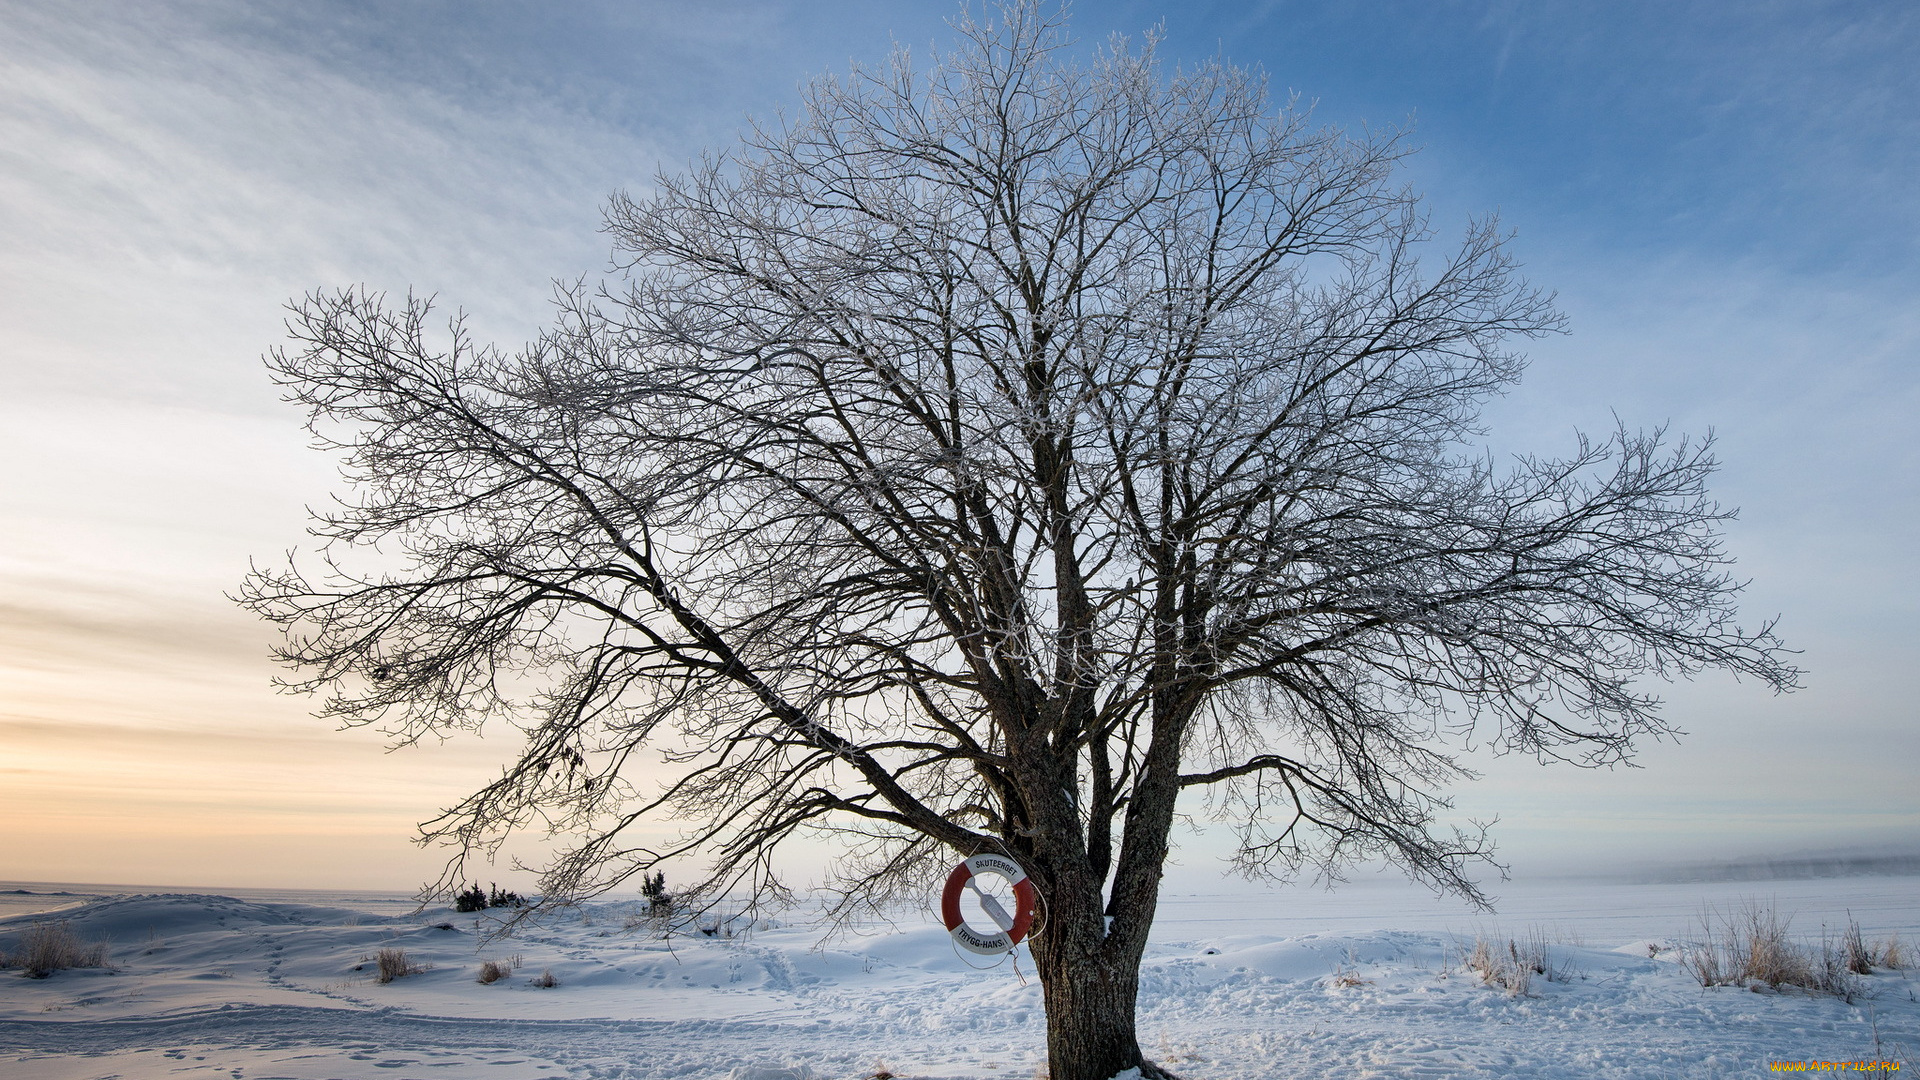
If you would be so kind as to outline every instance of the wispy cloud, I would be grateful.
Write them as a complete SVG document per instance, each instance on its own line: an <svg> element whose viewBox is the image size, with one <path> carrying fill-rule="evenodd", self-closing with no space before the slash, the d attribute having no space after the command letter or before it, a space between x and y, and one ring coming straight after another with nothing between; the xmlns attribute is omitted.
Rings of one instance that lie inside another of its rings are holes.
<svg viewBox="0 0 1920 1080"><path fill-rule="evenodd" d="M744 115L790 107L800 77L937 36L957 3L828 2L263 5L221 0L65 4L0 0L0 556L0 806L0 833L33 836L42 875L78 877L85 858L295 866L271 839L299 835L309 858L351 863L358 837L390 835L380 872L405 882L436 859L406 853L404 832L505 755L501 744L391 756L371 733L337 734L267 688L266 631L224 601L251 555L271 559L301 538L302 504L322 502L336 481L260 372L258 355L281 337L281 303L313 287L415 288L474 311L480 334L514 343L542 324L549 281L604 268L601 201L727 138ZM1766 821L1804 837L1878 825L1915 745L1916 580L1907 540L1920 528L1920 455L1908 435L1920 394L1920 138L1919 7L1777 0L1767 3L1336 3L1195 4L1169 16L1169 58L1225 53L1321 100L1324 120L1398 123L1417 108L1429 148L1412 166L1444 225L1500 208L1536 281L1560 291L1575 333L1537 345L1531 378L1492 415L1500 450L1565 451L1573 430L1661 424L1722 437L1721 498L1746 510L1730 534L1755 617L1779 613L1814 674L1807 693L1757 704L1732 685L1676 689L1673 717L1694 733L1683 749L1651 747L1645 773L1577 780L1496 764L1482 809L1538 817L1515 836L1544 850L1569 835L1664 843L1774 805L1749 779L1786 761L1810 774L1868 776L1854 790L1794 804ZM1083 44L1159 21L1160 10L1115 0L1075 5ZM1636 800L1637 815L1609 815L1621 796Z"/></svg>
<svg viewBox="0 0 1920 1080"><path fill-rule="evenodd" d="M0 259L6 338L0 371L14 387L248 406L259 398L253 358L276 337L279 303L310 288L356 283L441 292L482 312L482 329L518 338L542 319L547 281L604 266L607 245L596 233L599 205L616 186L644 182L659 154L647 137L542 97L457 92L369 70L342 70L286 41L208 36L204 9L164 5L22 8L9 13L0 47L0 226L10 238Z"/></svg>

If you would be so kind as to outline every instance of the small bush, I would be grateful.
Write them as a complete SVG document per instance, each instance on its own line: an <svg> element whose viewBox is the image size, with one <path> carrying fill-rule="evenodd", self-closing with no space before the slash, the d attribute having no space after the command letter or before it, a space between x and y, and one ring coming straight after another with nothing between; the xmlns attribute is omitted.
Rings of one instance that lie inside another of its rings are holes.
<svg viewBox="0 0 1920 1080"><path fill-rule="evenodd" d="M541 975L530 980L531 985L543 988L552 988L559 985L559 981L553 974L550 969L543 971Z"/></svg>
<svg viewBox="0 0 1920 1080"><path fill-rule="evenodd" d="M1746 945L1743 967L1746 978L1772 985L1808 985L1815 974L1807 956L1786 937L1788 923L1779 920L1772 910L1767 910L1763 922L1750 916L1744 935Z"/></svg>
<svg viewBox="0 0 1920 1080"><path fill-rule="evenodd" d="M674 896L667 890L663 871L656 871L650 874L643 874L642 897L647 900L650 914L663 917L672 915Z"/></svg>
<svg viewBox="0 0 1920 1080"><path fill-rule="evenodd" d="M430 969L428 965L411 963L404 950L397 948L384 948L379 950L376 959L378 971L377 982L385 984L399 978L422 973Z"/></svg>
<svg viewBox="0 0 1920 1080"><path fill-rule="evenodd" d="M31 978L45 978L57 971L72 968L102 967L106 965L107 947L104 942L85 942L76 935L67 920L35 923L22 934L17 951L0 956L0 967L20 967L25 976Z"/></svg>
<svg viewBox="0 0 1920 1080"><path fill-rule="evenodd" d="M510 964L489 960L482 963L476 980L483 985L491 984L511 974L513 969Z"/></svg>
<svg viewBox="0 0 1920 1080"><path fill-rule="evenodd" d="M1863 988L1854 972L1850 969L1847 951L1843 944L1837 946L1831 939L1824 939L1818 955L1810 958L1810 979L1805 987L1811 991L1837 997L1850 1004Z"/></svg>
<svg viewBox="0 0 1920 1080"><path fill-rule="evenodd" d="M455 907L457 912L464 913L478 912L490 908L520 908L526 906L526 900L514 891L500 889L497 883L492 883L489 890L482 890L477 883L455 894Z"/></svg>

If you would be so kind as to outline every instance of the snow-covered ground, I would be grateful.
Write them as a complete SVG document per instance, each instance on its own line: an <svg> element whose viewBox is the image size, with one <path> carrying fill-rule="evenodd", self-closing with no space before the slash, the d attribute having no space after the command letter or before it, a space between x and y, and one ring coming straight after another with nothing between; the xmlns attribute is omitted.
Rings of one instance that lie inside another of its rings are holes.
<svg viewBox="0 0 1920 1080"><path fill-rule="evenodd" d="M655 939L626 929L635 904L591 904L504 940L486 941L484 922L445 909L406 915L393 897L317 907L268 898L175 894L52 897L34 887L0 898L0 949L52 907L82 936L111 942L111 969L65 971L39 981L0 971L0 1076L20 1080L121 1077L324 1078L692 1078L857 1080L884 1068L905 1078L1033 1078L1044 1055L1044 1016L1030 964L970 969L938 926L909 913L898 927L824 941L799 912L732 937ZM1401 885L1365 880L1336 890L1168 896L1146 966L1139 1019L1146 1052L1191 1080L1327 1077L1750 1077L1769 1071L1769 1061L1901 1060L1920 1069L1920 971L1879 972L1852 1005L1832 997L1701 987L1675 962L1673 946L1695 935L1703 905L1725 910L1749 897L1792 916L1795 935L1815 941L1856 918L1871 939L1893 933L1920 947L1920 877L1885 877L1718 885L1531 884L1503 889L1499 917L1479 916ZM1511 996L1462 969L1461 956L1477 935L1504 941L1543 933L1563 982L1535 978L1526 996ZM398 949L427 970L381 985L374 977L378 950ZM486 986L475 980L482 961L512 962L514 974ZM549 971L557 986L532 984Z"/></svg>

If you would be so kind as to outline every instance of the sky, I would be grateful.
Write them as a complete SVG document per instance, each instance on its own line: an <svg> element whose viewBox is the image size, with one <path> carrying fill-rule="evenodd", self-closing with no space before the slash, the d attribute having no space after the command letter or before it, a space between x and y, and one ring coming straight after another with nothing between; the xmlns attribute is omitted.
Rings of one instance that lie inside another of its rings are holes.
<svg viewBox="0 0 1920 1080"><path fill-rule="evenodd" d="M253 559L271 562L302 541L306 506L325 503L338 480L265 376L260 356L284 339L284 304L308 291L360 284L465 308L477 333L512 345L542 325L553 283L608 269L600 207L736 137L746 119L793 109L806 79L950 39L946 0L668 3L0 2L0 838L0 880L406 889L434 876L445 854L408 843L415 824L493 775L512 747L475 739L389 750L372 731L337 731L270 686L269 632L226 600ZM1715 496L1742 512L1727 532L1750 621L1773 617L1807 673L1805 689L1785 697L1719 677L1663 689L1683 740L1643 744L1635 768L1588 772L1471 752L1481 779L1454 788L1458 816L1490 820L1516 876L1839 850L1920 850L1920 581L1909 547L1920 521L1913 418L1920 409L1920 182L1920 6L1887 2L1267 2L1163 4L1085 0L1070 9L1081 47L1164 23L1169 61L1225 56L1344 127L1412 127L1421 150L1405 171L1443 234L1497 212L1532 282L1557 294L1571 332L1533 345L1527 379L1488 413L1494 452L1566 453L1577 431L1662 425L1720 440ZM1175 872L1212 881L1217 836L1191 835Z"/></svg>

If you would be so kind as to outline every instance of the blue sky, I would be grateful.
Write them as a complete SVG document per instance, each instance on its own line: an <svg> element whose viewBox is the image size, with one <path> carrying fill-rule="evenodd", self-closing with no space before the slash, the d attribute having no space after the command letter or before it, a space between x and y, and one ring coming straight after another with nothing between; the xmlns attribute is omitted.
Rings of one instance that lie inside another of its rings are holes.
<svg viewBox="0 0 1920 1080"><path fill-rule="evenodd" d="M541 322L550 281L605 269L597 212L607 196L729 142L745 118L792 108L805 78L946 38L947 2L488 4L0 3L0 456L0 829L15 837L0 877L214 884L413 884L438 862L404 844L410 825L488 774L505 748L465 742L387 754L366 733L332 733L267 688L266 634L223 600L252 556L270 559L301 538L302 505L327 497L332 466L304 450L296 414L277 402L258 357L280 339L280 304L306 290L350 284L435 293L472 311L481 332L516 342ZM1497 211L1536 284L1559 293L1572 333L1537 345L1527 382L1489 413L1497 451L1564 452L1575 430L1661 424L1721 438L1720 498L1744 511L1729 534L1755 618L1776 615L1809 672L1807 690L1783 699L1718 679L1672 690L1672 715L1689 739L1645 747L1641 769L1594 774L1479 758L1487 778L1458 790L1461 812L1493 817L1517 872L1857 846L1920 847L1919 586L1909 548L1920 518L1912 419L1920 405L1920 169L1920 8L1904 3L1194 3L1076 3L1072 30L1085 46L1165 21L1167 60L1225 57L1267 71L1277 96L1298 91L1329 124L1415 127L1422 150L1406 170L1444 235Z"/></svg>

